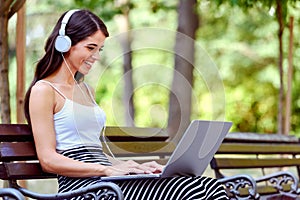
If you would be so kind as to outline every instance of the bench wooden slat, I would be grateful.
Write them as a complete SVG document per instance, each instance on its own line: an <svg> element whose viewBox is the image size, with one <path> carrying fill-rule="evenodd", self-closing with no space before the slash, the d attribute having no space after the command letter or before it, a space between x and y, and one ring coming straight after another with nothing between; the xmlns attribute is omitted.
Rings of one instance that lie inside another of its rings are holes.
<svg viewBox="0 0 300 200"><path fill-rule="evenodd" d="M117 127L107 126L105 130L105 135L109 140L110 141L124 141L122 142L129 141L164 141L168 138L168 134L163 129L157 128L151 128L131 127Z"/></svg>
<svg viewBox="0 0 300 200"><path fill-rule="evenodd" d="M128 156L151 155L169 155L175 149L175 145L173 143L153 142L150 143L146 142L133 142L135 143L127 142L117 142L113 143L107 143L115 155L120 156ZM0 144L0 155L2 161L11 161L32 160L36 160L37 156L35 151L33 142L25 142L11 143L5 142ZM108 152L105 144L103 144L104 151Z"/></svg>
<svg viewBox="0 0 300 200"><path fill-rule="evenodd" d="M214 161L217 163L217 168L220 169L232 169L251 168L265 168L270 167L268 168L275 167L279 167L296 166L300 166L300 159L294 158L277 158L271 159L272 158L256 159L246 158L248 159L240 158L230 158L232 159L224 158L218 158ZM216 166L212 165L211 165L213 169Z"/></svg>
<svg viewBox="0 0 300 200"><path fill-rule="evenodd" d="M18 142L14 143L10 142L2 142L0 145L0 151L1 161L8 162L8 161L12 161L37 160L37 157L35 149L34 144L33 142Z"/></svg>
<svg viewBox="0 0 300 200"><path fill-rule="evenodd" d="M153 155L164 156L169 155L174 151L175 147L174 143L170 142L150 142L152 143L146 142L112 142L114 143L108 142L107 144L114 155L119 157L130 156L132 157L137 156L146 156ZM102 146L103 146L103 150L107 153L109 153L107 146L103 143Z"/></svg>
<svg viewBox="0 0 300 200"><path fill-rule="evenodd" d="M3 142L23 141L29 141L33 140L32 132L31 131L27 124L1 124L0 131L0 141Z"/></svg>
<svg viewBox="0 0 300 200"><path fill-rule="evenodd" d="M217 154L299 154L300 152L300 145L298 144L287 144L289 145L281 144L258 144L248 143L244 144L240 143L230 143L232 144L226 143L222 143L218 151L217 150Z"/></svg>
<svg viewBox="0 0 300 200"><path fill-rule="evenodd" d="M237 142L248 143L278 143L282 144L284 143L289 144L293 144L291 143L297 144L299 143L299 139L295 136L289 135L277 134L271 133L267 134L263 133L264 134L245 132L229 132L231 133L227 134L223 142L224 143L228 142L233 143Z"/></svg>
<svg viewBox="0 0 300 200"><path fill-rule="evenodd" d="M156 128L129 127L117 127L110 126L106 127L105 136L111 141L164 141L168 138L168 134L164 129ZM0 133L0 141L4 142L7 141L29 141L33 140L32 133L27 124L1 124Z"/></svg>
<svg viewBox="0 0 300 200"><path fill-rule="evenodd" d="M169 158L160 158L158 159L146 157L132 157L124 159L126 160L130 159L133 160L138 163L142 163L141 164L146 162L150 162L154 160L158 163L164 165L168 162ZM120 158L121 160L123 159L121 158Z"/></svg>
<svg viewBox="0 0 300 200"><path fill-rule="evenodd" d="M265 185L263 186L258 186L257 188L257 192L262 196L266 195L275 194L278 192L276 188L275 188L271 186ZM240 190L239 190L241 194L241 196L245 196L249 195L249 193L248 188L240 188ZM284 185L283 186L283 191L288 191L286 192L290 191L291 188L290 185L286 184Z"/></svg>
<svg viewBox="0 0 300 200"><path fill-rule="evenodd" d="M1 179L7 180L8 179L22 180L23 179L41 179L50 178L54 178L58 177L54 174L46 173L41 169L41 167L39 163L30 163L21 162L17 163L2 163L1 166L5 169L6 173Z"/></svg>

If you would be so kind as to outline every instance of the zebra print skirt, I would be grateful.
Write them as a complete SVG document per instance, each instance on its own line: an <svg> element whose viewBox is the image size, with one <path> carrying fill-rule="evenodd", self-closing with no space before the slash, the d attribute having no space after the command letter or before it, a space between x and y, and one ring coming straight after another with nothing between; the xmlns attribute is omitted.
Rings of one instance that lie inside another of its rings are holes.
<svg viewBox="0 0 300 200"><path fill-rule="evenodd" d="M184 176L180 177L174 177L158 179L144 179L120 181L114 182L119 185L124 194L125 200L194 200L199 199L204 200L223 200L228 199L226 192L222 185L215 179L207 177L187 177ZM70 158L84 162L97 163L109 166L111 164L101 149L98 147L84 146L61 152L61 154ZM82 178L72 178L58 175L59 192L65 192L77 189L100 182L100 177Z"/></svg>

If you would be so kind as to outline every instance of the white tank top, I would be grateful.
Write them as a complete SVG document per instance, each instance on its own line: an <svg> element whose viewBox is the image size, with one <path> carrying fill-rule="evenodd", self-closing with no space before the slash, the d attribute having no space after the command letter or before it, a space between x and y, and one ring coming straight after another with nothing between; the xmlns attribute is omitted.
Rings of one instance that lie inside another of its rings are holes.
<svg viewBox="0 0 300 200"><path fill-rule="evenodd" d="M74 148L81 146L98 146L102 148L102 146L99 138L105 124L106 118L104 111L94 102L94 106L89 106L80 104L69 99L56 87L51 83L47 81L41 80L40 81L47 83L65 99L64 107L61 110L54 114L54 126L56 134L56 147L57 151L61 151ZM87 85L85 85L92 99L94 99Z"/></svg>

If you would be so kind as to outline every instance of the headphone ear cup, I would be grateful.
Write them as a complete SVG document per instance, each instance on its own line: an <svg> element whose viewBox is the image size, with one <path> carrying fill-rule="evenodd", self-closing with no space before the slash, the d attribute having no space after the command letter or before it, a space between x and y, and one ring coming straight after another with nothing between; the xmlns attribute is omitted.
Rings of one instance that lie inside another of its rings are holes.
<svg viewBox="0 0 300 200"><path fill-rule="evenodd" d="M69 51L69 50L71 47L71 39L67 36L63 36L59 35L59 37L58 35L55 42L55 46L56 50L62 53L64 53L68 51Z"/></svg>

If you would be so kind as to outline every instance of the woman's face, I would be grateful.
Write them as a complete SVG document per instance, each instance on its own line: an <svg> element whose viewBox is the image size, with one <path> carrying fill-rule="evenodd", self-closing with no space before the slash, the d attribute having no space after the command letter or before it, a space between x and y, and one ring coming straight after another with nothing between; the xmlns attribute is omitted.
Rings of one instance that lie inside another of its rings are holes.
<svg viewBox="0 0 300 200"><path fill-rule="evenodd" d="M100 51L102 51L106 37L101 31L102 30L98 30L97 32L83 40L77 43L76 45L72 46L66 58L71 67L75 72L78 71L84 75L88 74L89 70L93 67L92 66L95 62L96 61L100 59Z"/></svg>

